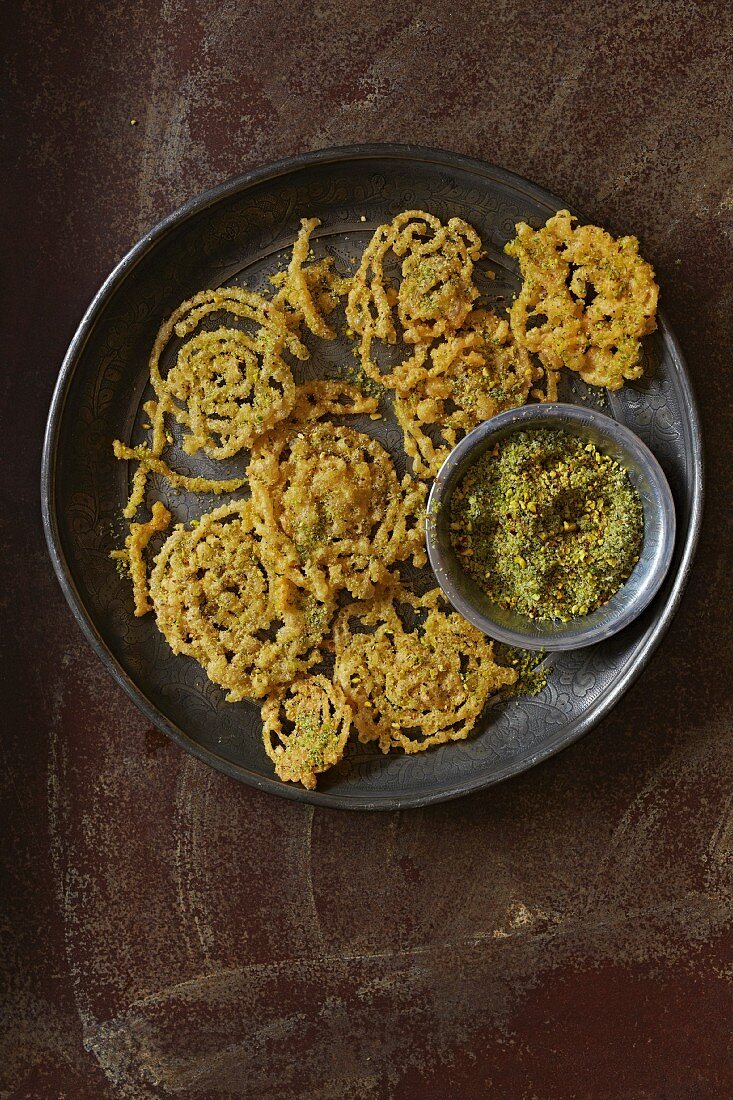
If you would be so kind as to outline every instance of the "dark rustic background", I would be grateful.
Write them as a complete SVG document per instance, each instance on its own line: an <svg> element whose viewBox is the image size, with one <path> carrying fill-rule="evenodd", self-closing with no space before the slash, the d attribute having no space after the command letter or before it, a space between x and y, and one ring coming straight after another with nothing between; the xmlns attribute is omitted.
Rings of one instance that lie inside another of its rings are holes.
<svg viewBox="0 0 733 1100"><path fill-rule="evenodd" d="M3 554L3 844L6 854L2 929L4 988L0 1097L372 1098L471 1097L697 1100L731 1095L731 667L731 398L733 18L729 4L684 2L526 3L187 0L17 1L2 8L6 50L3 176ZM324 146L364 140L408 141L447 147L501 164L551 189L611 229L640 234L697 385L706 435L709 491L704 535L683 609L648 670L609 719L580 743L512 783L452 804L376 817L327 812L260 794L206 769L150 728L88 650L54 580L42 538L38 497L40 443L50 395L65 346L98 284L130 245L157 219L200 190L273 158Z"/></svg>

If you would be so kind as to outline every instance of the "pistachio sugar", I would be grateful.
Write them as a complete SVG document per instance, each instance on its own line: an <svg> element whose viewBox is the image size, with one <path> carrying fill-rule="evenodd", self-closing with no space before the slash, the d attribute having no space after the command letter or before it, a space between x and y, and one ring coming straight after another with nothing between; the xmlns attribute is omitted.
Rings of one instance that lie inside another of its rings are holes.
<svg viewBox="0 0 733 1100"><path fill-rule="evenodd" d="M643 539L643 507L624 467L591 443L558 429L541 428L513 433L485 452L464 476L451 498L450 538L463 567L490 598L502 607L538 620L557 619L564 621L587 614L607 602L629 577L639 557Z"/></svg>

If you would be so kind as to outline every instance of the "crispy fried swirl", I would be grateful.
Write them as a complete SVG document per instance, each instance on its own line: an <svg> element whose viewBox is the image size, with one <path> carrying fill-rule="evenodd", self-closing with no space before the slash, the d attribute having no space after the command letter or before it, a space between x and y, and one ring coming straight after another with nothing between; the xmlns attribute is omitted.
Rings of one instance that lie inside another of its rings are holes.
<svg viewBox="0 0 733 1100"><path fill-rule="evenodd" d="M346 310L347 323L360 338L360 353L363 370L373 379L383 382L382 373L371 355L374 338L393 345L398 339L397 321L404 342L411 345L428 345L439 338L456 332L466 319L478 294L473 281L474 264L481 254L481 242L474 229L461 219L452 218L445 226L433 215L420 211L405 211L388 224L378 227L364 253L349 292ZM384 270L391 253L400 263L396 287Z"/></svg>
<svg viewBox="0 0 733 1100"><path fill-rule="evenodd" d="M405 450L412 460L414 472L423 477L433 477L458 438L498 412L524 404L538 373L525 349L514 341L506 320L489 311L475 311L470 316L464 329L435 346L425 364L403 364L395 383L394 410L403 432Z"/></svg>
<svg viewBox="0 0 733 1100"><path fill-rule="evenodd" d="M641 337L655 330L658 289L652 267L639 256L637 239L631 235L616 239L598 226L572 224L577 220L564 210L551 217L543 228L535 230L523 222L516 225L517 237L506 245L505 251L517 259L524 283L511 308L511 326L518 344L537 354L548 372L548 382L554 387L557 373L564 366L578 373L587 383L615 390L643 374Z"/></svg>
<svg viewBox="0 0 733 1100"><path fill-rule="evenodd" d="M243 484L242 479L219 480L178 474L163 458L163 452L174 440L166 428L166 417L171 417L183 427L182 449L192 455L202 450L212 459L226 459L251 446L255 439L289 415L297 398L291 368L283 357L285 350L297 359L306 359L309 352L290 329L284 313L261 295L236 287L202 291L180 305L159 328L150 356L149 371L155 399L144 404L150 419L150 441L133 448L115 439L114 452L118 459L137 461L130 497L123 514L131 519L144 500L148 475L152 469L176 486L192 492L233 492ZM223 327L192 334L208 316L228 313L250 329ZM184 341L169 372L164 376L161 370L161 357L174 335Z"/></svg>
<svg viewBox="0 0 733 1100"><path fill-rule="evenodd" d="M201 664L210 679L226 689L228 701L262 697L306 671L321 657L317 648L327 631L333 607L302 591L284 577L269 574L264 567L250 501L238 501L224 505L203 516L194 527L177 526L161 548L150 579L150 593L158 626L175 653L188 654Z"/></svg>
<svg viewBox="0 0 733 1100"><path fill-rule="evenodd" d="M210 458L225 459L249 448L257 438L287 416L294 405L295 391L291 367L283 356L286 351L303 360L309 354L288 325L284 313L262 296L237 287L201 292L179 306L159 330L150 359L150 378L158 400L159 416L168 413L184 428L183 449L190 455L202 449ZM228 313L249 329L222 327L192 335L205 318ZM161 355L173 335L186 340L177 353L175 363L164 378L161 369Z"/></svg>
<svg viewBox="0 0 733 1100"><path fill-rule="evenodd" d="M348 427L338 427L329 422L308 422L273 433L254 451L248 473L267 567L327 601L341 588L362 599L370 594L394 562L411 558L420 565L425 559L423 544L425 487L409 478L400 485L390 456L377 441Z"/></svg>
<svg viewBox="0 0 733 1100"><path fill-rule="evenodd" d="M338 763L343 756L351 725L352 711L341 688L321 675L314 675L295 681L287 687L270 695L262 706L263 730L263 744L279 778L287 782L300 782L308 789L316 788L316 776Z"/></svg>
<svg viewBox="0 0 733 1100"><path fill-rule="evenodd" d="M354 723L362 742L377 741L383 753L397 746L409 754L421 751L433 745L467 738L490 696L517 679L516 671L495 664L491 642L459 614L448 610L439 588L419 598L397 584L383 590L376 599L347 607L338 614L334 628L336 660L334 674L354 709Z"/></svg>

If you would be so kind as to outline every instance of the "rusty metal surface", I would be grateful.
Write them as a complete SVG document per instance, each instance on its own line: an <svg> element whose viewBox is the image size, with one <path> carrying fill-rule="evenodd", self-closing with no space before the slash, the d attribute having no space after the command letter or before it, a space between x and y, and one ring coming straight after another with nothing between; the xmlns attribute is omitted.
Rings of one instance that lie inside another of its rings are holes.
<svg viewBox="0 0 733 1100"><path fill-rule="evenodd" d="M725 4L606 3L601 22L593 5L425 2L390 5L199 2L29 3L6 6L4 259L3 482L3 754L0 1097L333 1097L710 1098L730 1094L732 789L731 584L731 358L729 346L733 223L731 16ZM60 358L87 302L116 259L155 219L201 189L258 163L309 148L368 139L421 142L486 158L535 179L613 230L639 232L696 383L706 433L709 495L702 544L682 610L649 668L612 715L580 744L513 782L453 804L374 817L315 810L243 788L184 755L143 720L99 665L74 624L47 561L38 508L38 469L43 423Z"/></svg>

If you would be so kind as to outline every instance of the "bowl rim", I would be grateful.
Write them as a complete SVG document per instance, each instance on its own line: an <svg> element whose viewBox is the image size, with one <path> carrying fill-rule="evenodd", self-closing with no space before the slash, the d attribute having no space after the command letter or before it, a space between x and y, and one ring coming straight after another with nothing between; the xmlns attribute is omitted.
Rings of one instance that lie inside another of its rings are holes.
<svg viewBox="0 0 733 1100"><path fill-rule="evenodd" d="M645 610L659 590L670 567L674 551L676 532L676 512L669 483L657 458L639 436L625 425L594 408L562 402L544 402L506 410L483 422L466 435L448 454L434 480L428 498L426 522L426 548L431 567L440 587L455 610L490 638L508 645L538 651L558 652L587 647L612 637L631 623ZM620 604L613 617L578 628L578 619L572 619L552 635L540 637L498 623L468 599L453 580L454 569L447 562L438 538L440 513L446 509L456 485L470 464L467 459L474 453L477 460L497 437L503 438L534 424L538 427L545 425L572 432L573 426L590 427L635 459L654 488L654 509L660 529L660 550L647 573L651 578L630 601Z"/></svg>

